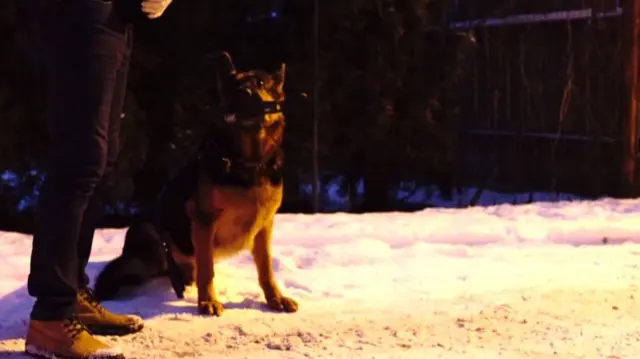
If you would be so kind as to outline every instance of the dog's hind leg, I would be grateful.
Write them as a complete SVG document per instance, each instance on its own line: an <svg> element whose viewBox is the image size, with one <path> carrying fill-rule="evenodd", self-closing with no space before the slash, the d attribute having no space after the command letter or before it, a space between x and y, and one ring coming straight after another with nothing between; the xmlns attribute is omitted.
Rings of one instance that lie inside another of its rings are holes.
<svg viewBox="0 0 640 359"><path fill-rule="evenodd" d="M97 277L94 287L94 292L97 298L102 301L114 299L123 287L132 286L139 286L156 277L166 274L166 261L163 255L157 232L151 223L147 223L132 225L127 231L123 250L121 255L106 265Z"/></svg>
<svg viewBox="0 0 640 359"><path fill-rule="evenodd" d="M194 263L192 262L185 262L181 263L177 263L178 268L182 277L184 284L187 286L191 285L195 283L196 275L196 268Z"/></svg>

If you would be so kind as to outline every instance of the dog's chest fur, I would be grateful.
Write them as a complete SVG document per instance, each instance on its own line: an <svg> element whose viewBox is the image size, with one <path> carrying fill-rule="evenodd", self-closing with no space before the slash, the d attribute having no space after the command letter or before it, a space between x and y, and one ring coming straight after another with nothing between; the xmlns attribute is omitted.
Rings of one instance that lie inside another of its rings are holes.
<svg viewBox="0 0 640 359"><path fill-rule="evenodd" d="M237 254L243 250L252 249L255 237L275 215L282 201L282 185L265 184L260 186L249 188L244 188L232 186L212 186L208 192L207 198L202 198L204 209L213 213L212 233L214 240L214 261L219 261Z"/></svg>

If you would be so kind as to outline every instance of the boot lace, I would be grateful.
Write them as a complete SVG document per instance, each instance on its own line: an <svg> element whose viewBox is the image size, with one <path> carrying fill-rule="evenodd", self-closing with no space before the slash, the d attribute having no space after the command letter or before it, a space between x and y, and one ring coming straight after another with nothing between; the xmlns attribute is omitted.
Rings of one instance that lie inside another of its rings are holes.
<svg viewBox="0 0 640 359"><path fill-rule="evenodd" d="M87 288L80 291L79 290L79 295L81 299L88 303L91 307L95 309L101 313L105 313L106 309L96 298L92 290Z"/></svg>
<svg viewBox="0 0 640 359"><path fill-rule="evenodd" d="M75 316L65 320L63 326L66 334L74 341L84 332L90 333L87 327L79 320Z"/></svg>

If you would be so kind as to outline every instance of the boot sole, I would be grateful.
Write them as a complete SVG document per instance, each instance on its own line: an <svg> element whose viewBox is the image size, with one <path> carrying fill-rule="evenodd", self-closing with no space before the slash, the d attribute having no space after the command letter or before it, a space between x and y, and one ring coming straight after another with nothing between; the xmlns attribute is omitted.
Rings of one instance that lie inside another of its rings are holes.
<svg viewBox="0 0 640 359"><path fill-rule="evenodd" d="M86 357L75 357L63 356L44 350L32 345L27 345L25 348L25 354L32 357L40 359L126 359L124 354L110 355L93 355Z"/></svg>
<svg viewBox="0 0 640 359"><path fill-rule="evenodd" d="M132 334L139 332L144 328L144 324L140 324L135 326L127 327L119 326L97 325L90 325L84 324L89 330L92 334L102 336L124 336Z"/></svg>

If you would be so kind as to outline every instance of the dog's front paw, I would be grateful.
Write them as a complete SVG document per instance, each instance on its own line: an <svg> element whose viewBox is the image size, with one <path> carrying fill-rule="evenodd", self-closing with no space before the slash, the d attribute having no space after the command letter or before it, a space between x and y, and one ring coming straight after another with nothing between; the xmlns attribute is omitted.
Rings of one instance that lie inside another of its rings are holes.
<svg viewBox="0 0 640 359"><path fill-rule="evenodd" d="M215 316L220 317L224 309L223 304L215 300L209 301L198 301L198 312L203 315Z"/></svg>
<svg viewBox="0 0 640 359"><path fill-rule="evenodd" d="M267 299L267 303L270 309L281 312L286 312L290 313L298 311L298 303L293 299L288 297L282 296L277 296L279 297L274 297Z"/></svg>

